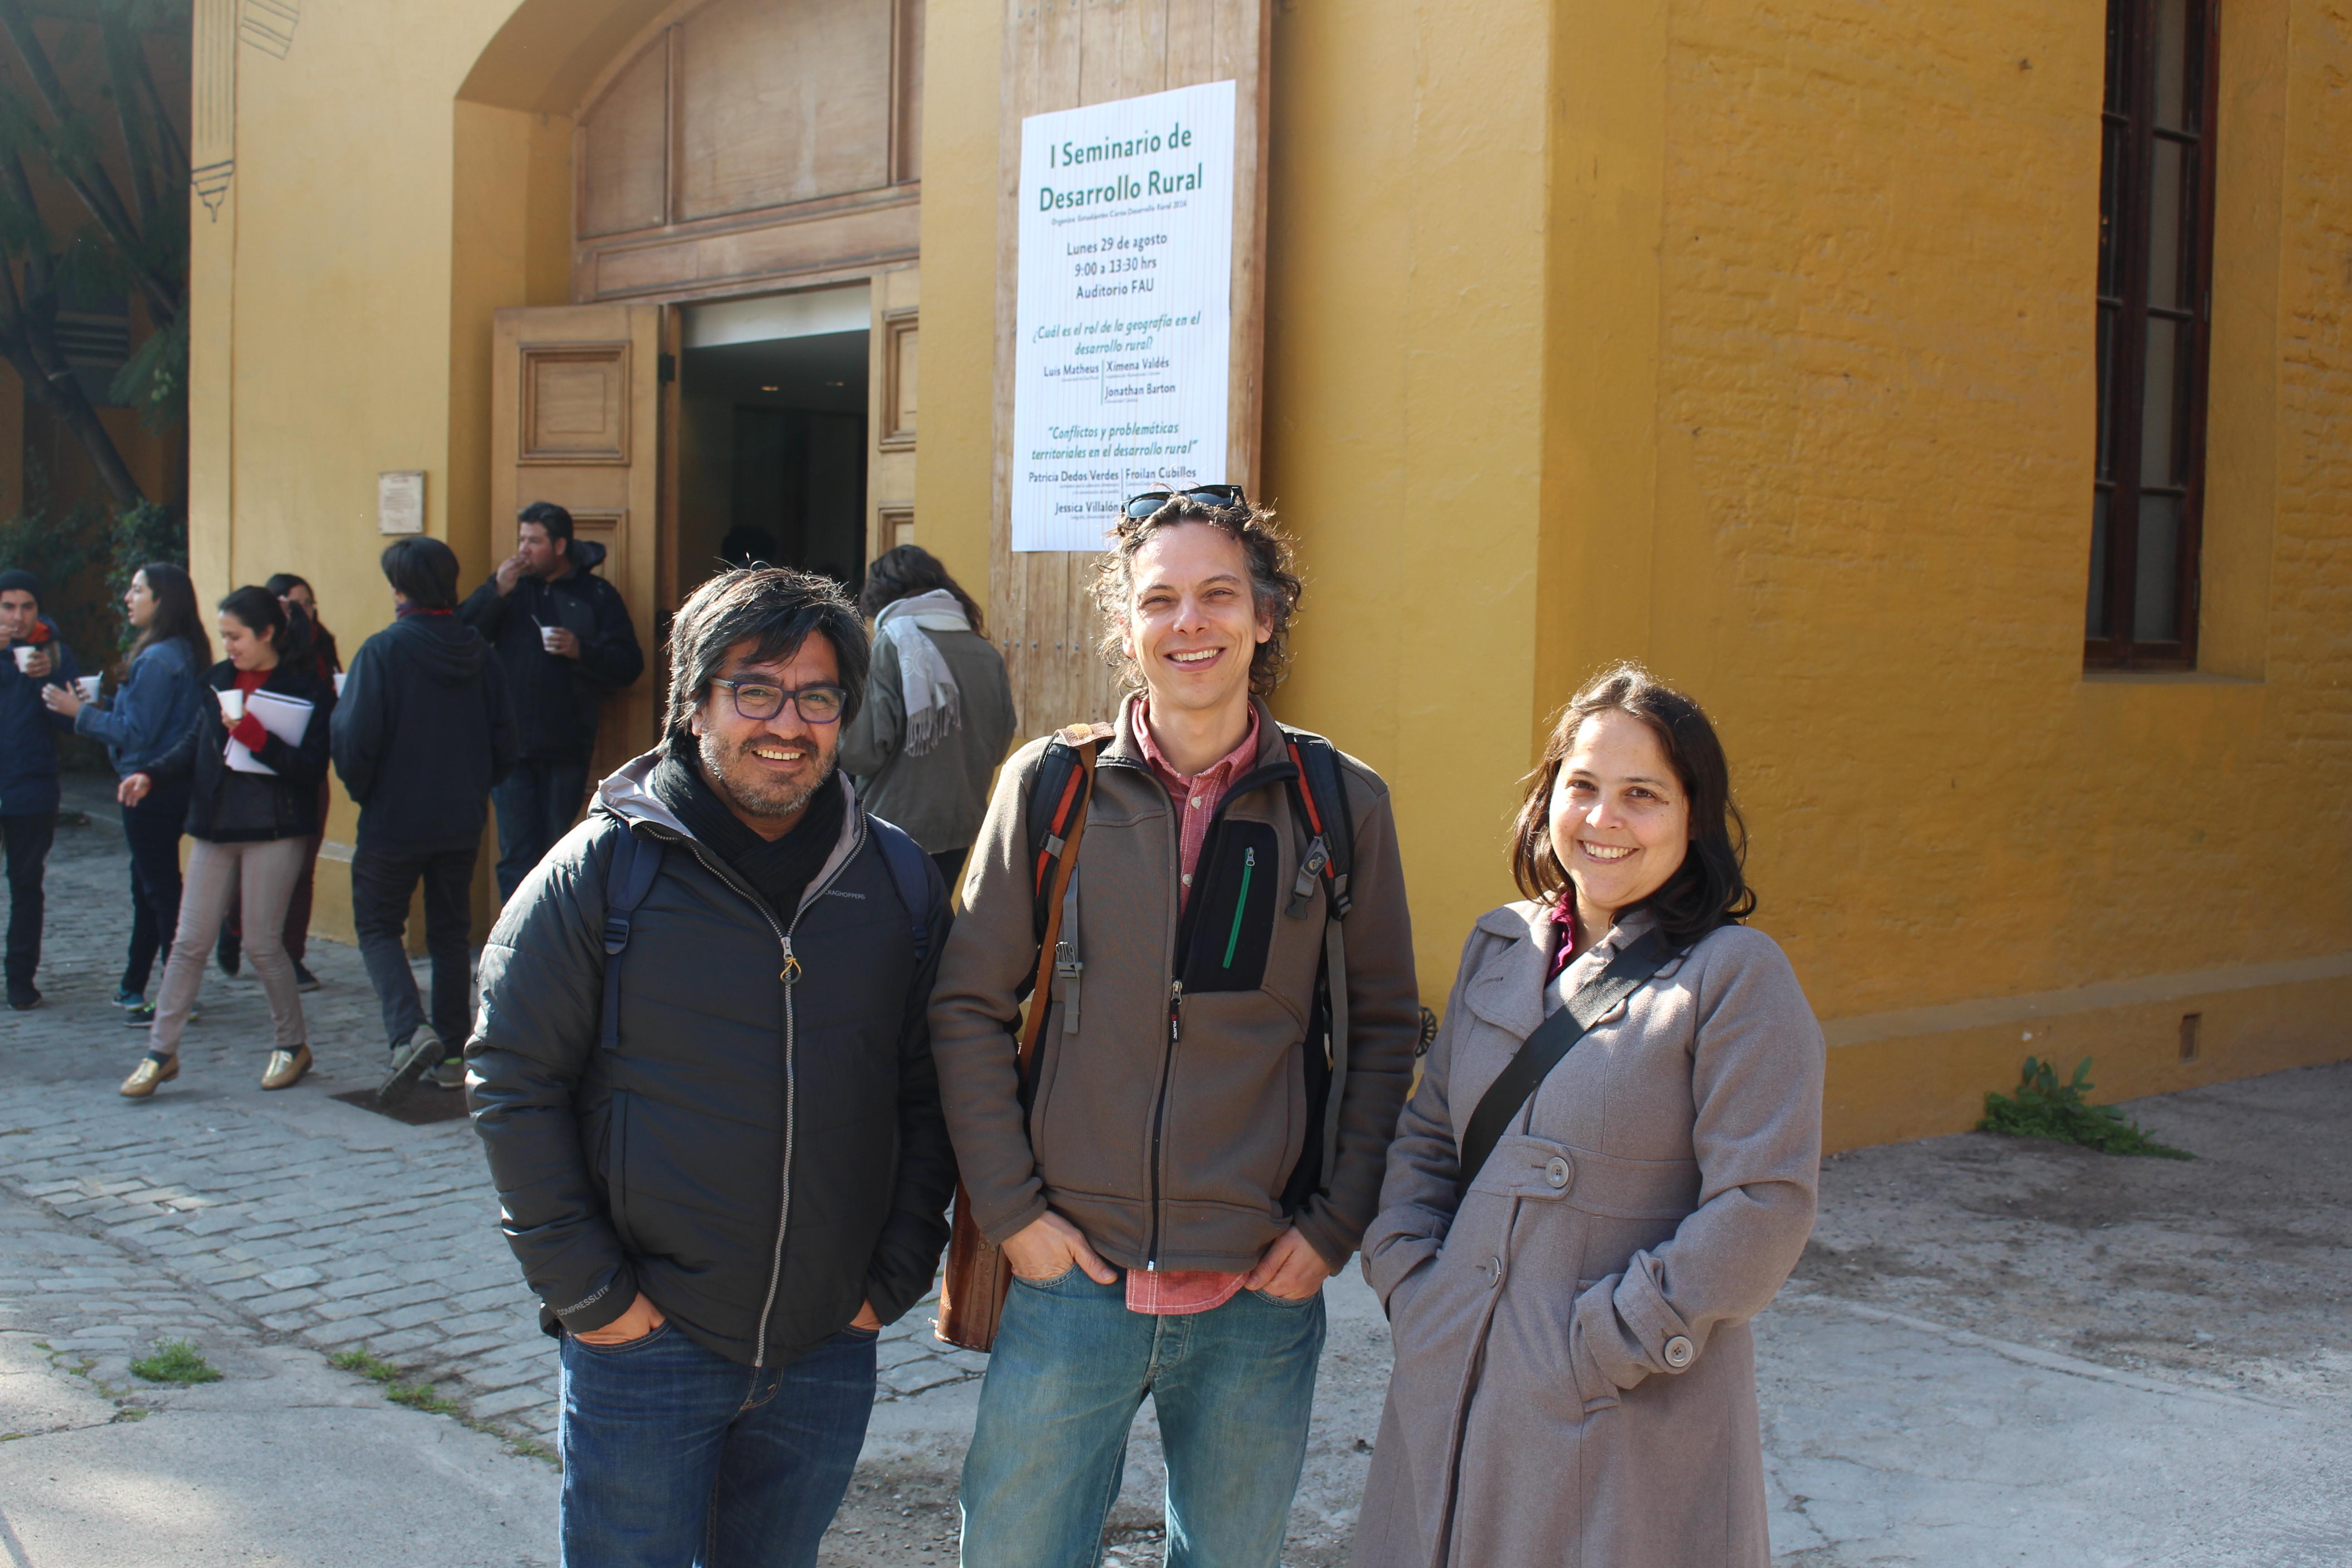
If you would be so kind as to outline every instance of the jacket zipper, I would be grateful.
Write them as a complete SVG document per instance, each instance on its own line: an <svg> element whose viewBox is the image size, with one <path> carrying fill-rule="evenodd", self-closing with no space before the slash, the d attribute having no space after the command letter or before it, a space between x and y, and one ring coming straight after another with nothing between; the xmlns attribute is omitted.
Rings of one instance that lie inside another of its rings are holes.
<svg viewBox="0 0 2352 1568"><path fill-rule="evenodd" d="M1150 1215L1145 1268L1157 1272L1163 1216L1162 1149L1166 1105L1175 1052L1181 1037L1182 972L1189 956L1190 940L1198 909L1186 900L1171 963L1169 1029L1153 1109L1150 1144ZM1220 801L1204 837L1202 855L1206 862L1232 803L1270 784L1297 776L1297 769L1285 762L1252 771L1231 785ZM1134 768L1159 784L1158 775L1147 764L1104 757L1097 764ZM1171 858L1181 884L1181 832L1175 829L1171 805Z"/></svg>
<svg viewBox="0 0 2352 1568"><path fill-rule="evenodd" d="M765 900L706 855L700 843L688 835L682 839L706 868L749 898L779 939L782 963L780 977L785 987L785 1130L782 1164L780 1215L772 1254L771 1272L755 1336L754 1371L764 1368L767 1328L780 1283L782 1258L789 1222L792 1183L792 1162L795 1138L796 1083L795 1064L796 1022L794 991L803 971L793 950L792 937L803 912L840 877L862 847L864 834L861 821L849 851L829 878L804 892L788 925L779 925Z"/></svg>

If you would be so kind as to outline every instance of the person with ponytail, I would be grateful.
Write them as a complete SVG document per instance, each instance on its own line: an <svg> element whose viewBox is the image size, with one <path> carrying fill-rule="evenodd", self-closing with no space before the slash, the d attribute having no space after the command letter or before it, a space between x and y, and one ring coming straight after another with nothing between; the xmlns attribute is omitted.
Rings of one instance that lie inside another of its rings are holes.
<svg viewBox="0 0 2352 1568"><path fill-rule="evenodd" d="M76 732L105 742L118 777L126 779L149 768L185 734L199 714L199 673L211 660L211 649L191 579L184 567L167 563L150 563L134 573L123 599L127 621L139 633L111 703L84 700L73 686L44 688L44 703L71 722ZM183 884L178 848L190 793L184 781L144 791L136 804L125 803L122 821L131 860L132 924L125 968L114 1000L134 1028L151 1024L155 1011L145 995L157 955L177 928Z"/></svg>
<svg viewBox="0 0 2352 1568"><path fill-rule="evenodd" d="M205 676L208 697L190 727L153 765L124 778L120 795L127 806L179 780L189 783L187 832L194 839L178 925L157 1004L149 1051L120 1089L124 1097L144 1099L179 1074L178 1047L202 983L208 950L233 894L240 895L247 916L247 952L268 1001L273 1034L260 1085L273 1090L297 1083L312 1064L295 972L280 936L287 910L316 827L318 788L329 767L331 720L336 695L275 594L250 584L222 599L218 625L226 658Z"/></svg>

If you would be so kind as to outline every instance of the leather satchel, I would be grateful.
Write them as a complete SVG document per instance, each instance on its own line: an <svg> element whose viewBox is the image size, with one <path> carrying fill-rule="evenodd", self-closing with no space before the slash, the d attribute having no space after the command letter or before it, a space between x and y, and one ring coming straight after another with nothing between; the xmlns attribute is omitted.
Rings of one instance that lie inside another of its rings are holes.
<svg viewBox="0 0 2352 1568"><path fill-rule="evenodd" d="M992 1349L1012 1279L1012 1269L1001 1248L987 1239L971 1217L970 1195L960 1177L955 1199L950 1238L943 1274L935 1331L939 1340L960 1348L984 1352ZM1096 752L1104 734L1094 726L1064 731L1061 740L1075 751L1081 781L1063 795L1064 810L1075 805L1066 821L1054 824L1060 848L1053 854L1051 875L1039 888L1045 921L1026 1014L1018 1038L1016 1070L1024 1107L1035 1057L1050 1006L1051 988L1069 881L1075 871L1090 795Z"/></svg>

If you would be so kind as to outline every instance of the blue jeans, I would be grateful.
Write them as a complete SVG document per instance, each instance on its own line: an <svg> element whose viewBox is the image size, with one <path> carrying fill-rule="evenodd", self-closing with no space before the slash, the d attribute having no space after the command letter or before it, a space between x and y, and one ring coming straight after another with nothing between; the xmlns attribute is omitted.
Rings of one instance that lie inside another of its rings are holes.
<svg viewBox="0 0 2352 1568"><path fill-rule="evenodd" d="M1013 1280L982 1393L977 1426L961 1477L962 1568L1091 1568L1099 1562L1105 1521L1120 1487L1128 1431L1146 1393L1154 1399L1168 1469L1167 1568L1277 1568L1290 1506L1302 1471L1326 1318L1321 1296L1293 1303L1246 1289L1209 1313L1158 1317L1127 1311L1124 1282L1102 1287L1075 1269L1042 1285Z"/></svg>
<svg viewBox="0 0 2352 1568"><path fill-rule="evenodd" d="M670 1322L643 1339L611 1348L592 1347L567 1334L562 1341L562 1396L558 1441L562 1463L560 1528L564 1568L810 1568L848 1486L863 1441L876 1388L876 1335L846 1330L788 1367L755 1370L703 1349Z"/></svg>
<svg viewBox="0 0 2352 1568"><path fill-rule="evenodd" d="M502 902L511 900L518 887L554 844L567 833L580 814L588 781L589 763L526 758L517 762L508 778L492 789L500 853L495 873Z"/></svg>

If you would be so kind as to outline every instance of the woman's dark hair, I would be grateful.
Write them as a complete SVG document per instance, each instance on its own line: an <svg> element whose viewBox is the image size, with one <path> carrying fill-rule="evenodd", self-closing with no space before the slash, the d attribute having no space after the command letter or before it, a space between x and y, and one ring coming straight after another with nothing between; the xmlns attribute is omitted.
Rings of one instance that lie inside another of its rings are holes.
<svg viewBox="0 0 2352 1568"><path fill-rule="evenodd" d="M457 606L460 563L455 551L439 538L414 534L395 541L385 548L380 558L380 566L389 584L416 608L434 611L452 610Z"/></svg>
<svg viewBox="0 0 2352 1568"><path fill-rule="evenodd" d="M264 585L271 594L282 597L297 587L303 588L316 597L316 591L305 577L290 573L278 573L267 579Z"/></svg>
<svg viewBox="0 0 2352 1568"><path fill-rule="evenodd" d="M211 664L211 646L192 582L186 569L170 563L148 563L138 569L156 602L155 611L131 648L131 659L163 641L177 638L188 645L195 668L201 671Z"/></svg>
<svg viewBox="0 0 2352 1568"><path fill-rule="evenodd" d="M236 589L217 603L217 610L235 616L254 633L265 636L282 657L300 652L309 641L310 624L306 616L289 616L277 595L264 585L248 584Z"/></svg>
<svg viewBox="0 0 2352 1568"><path fill-rule="evenodd" d="M1125 625L1133 594L1133 558L1151 537L1174 526L1196 522L1218 529L1239 543L1246 559L1255 608L1272 622L1272 637L1255 647L1250 670L1250 690L1260 697L1270 697L1287 671L1287 633L1303 595L1303 583L1296 574L1292 543L1270 510L1249 503L1221 507L1186 494L1179 494L1144 520L1122 516L1093 579L1092 593L1106 628L1099 647L1106 662L1119 670L1123 681L1130 689L1143 686L1140 669L1123 653Z"/></svg>
<svg viewBox="0 0 2352 1568"><path fill-rule="evenodd" d="M858 599L858 609L870 620L891 603L941 589L950 594L961 606L973 633L985 637L983 617L980 606L954 579L937 558L919 546L906 543L885 552L870 563Z"/></svg>
<svg viewBox="0 0 2352 1568"><path fill-rule="evenodd" d="M1654 911L1669 941L1685 948L1718 927L1750 916L1758 901L1743 878L1748 837L1742 816L1731 797L1727 760L1715 730L1696 700L1658 681L1640 665L1624 661L1603 672L1577 692L1557 720L1538 765L1527 776L1514 835L1510 866L1518 887L1528 898L1549 904L1562 896L1570 879L1553 847L1549 826L1549 803L1560 770L1585 721L1602 711L1621 711L1644 723L1656 737L1685 793L1692 839L1683 865L1641 905Z"/></svg>
<svg viewBox="0 0 2352 1568"><path fill-rule="evenodd" d="M761 662L791 658L811 633L824 635L835 649L842 684L848 691L841 722L853 721L861 707L871 656L864 621L838 582L819 574L768 565L724 570L695 590L672 620L669 639L671 676L664 719L665 739L673 754L693 748L687 726L732 647L748 640L755 644L752 659Z"/></svg>

